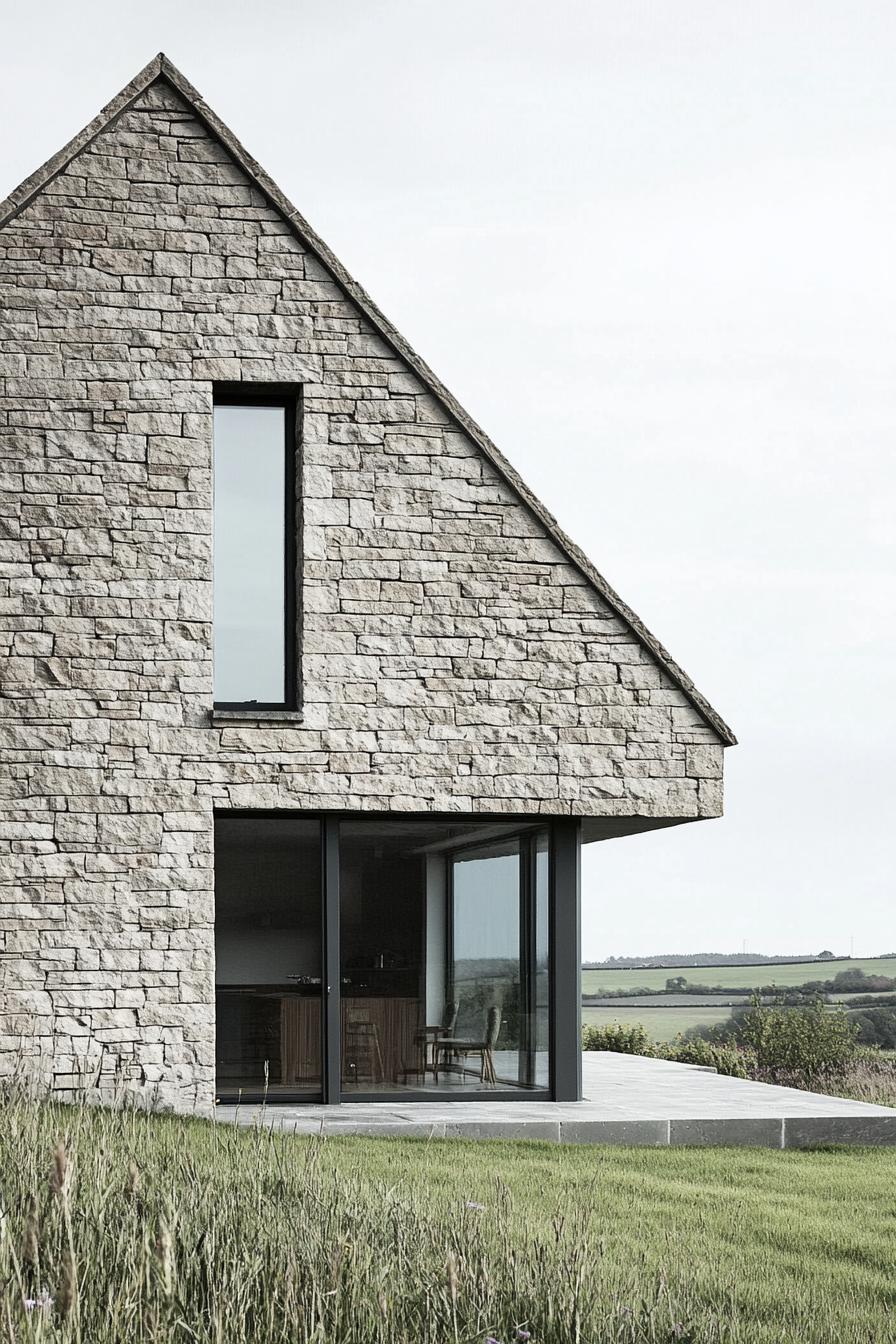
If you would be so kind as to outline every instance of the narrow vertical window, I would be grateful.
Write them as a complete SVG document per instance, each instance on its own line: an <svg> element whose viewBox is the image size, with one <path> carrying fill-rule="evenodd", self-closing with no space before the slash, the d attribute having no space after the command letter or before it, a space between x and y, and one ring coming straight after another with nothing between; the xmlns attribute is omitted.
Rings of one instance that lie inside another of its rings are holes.
<svg viewBox="0 0 896 1344"><path fill-rule="evenodd" d="M295 549L294 400L238 391L216 394L214 413L214 700L219 708L289 708L295 703Z"/></svg>

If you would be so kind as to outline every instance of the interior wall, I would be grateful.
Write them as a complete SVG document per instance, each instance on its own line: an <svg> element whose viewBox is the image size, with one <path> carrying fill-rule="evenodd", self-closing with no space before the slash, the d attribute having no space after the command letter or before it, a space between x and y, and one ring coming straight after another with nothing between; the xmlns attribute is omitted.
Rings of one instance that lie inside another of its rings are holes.
<svg viewBox="0 0 896 1344"><path fill-rule="evenodd" d="M447 996L447 863L444 854L427 854L426 859L426 892L425 1016L427 1024L438 1025L441 1021Z"/></svg>
<svg viewBox="0 0 896 1344"><path fill-rule="evenodd" d="M256 929L225 925L216 929L216 984L223 985L284 983L292 975L320 976L321 971L319 942L316 946L300 930L276 928Z"/></svg>
<svg viewBox="0 0 896 1344"><path fill-rule="evenodd" d="M317 823L288 823L258 819L229 819L217 823L215 857L215 978L218 985L283 983L292 975L321 976L322 919L319 833Z"/></svg>
<svg viewBox="0 0 896 1344"><path fill-rule="evenodd" d="M344 840L340 884L341 918L340 942L343 966L374 966L382 956L387 964L406 968L419 967L422 959L423 919L422 881L423 865L420 856L409 852L406 843L382 843L374 837L347 836Z"/></svg>

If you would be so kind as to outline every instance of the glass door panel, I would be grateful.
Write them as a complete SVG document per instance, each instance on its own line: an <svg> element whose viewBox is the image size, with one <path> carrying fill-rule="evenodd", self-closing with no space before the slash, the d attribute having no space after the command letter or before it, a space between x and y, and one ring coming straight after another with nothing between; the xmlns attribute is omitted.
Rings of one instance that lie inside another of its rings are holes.
<svg viewBox="0 0 896 1344"><path fill-rule="evenodd" d="M549 908L550 839L548 830L538 832L534 839L534 938L532 974L533 985L532 1002L533 1021L532 1042L534 1057L533 1079L535 1086L546 1089L550 1087L550 974L549 951Z"/></svg>
<svg viewBox="0 0 896 1344"><path fill-rule="evenodd" d="M409 818L403 821L347 820L340 823L341 1089L344 1099L413 1093L467 1096L547 1088L547 993L546 916L541 918L535 873L536 833L508 823L441 823ZM535 968L538 954L542 956L541 984Z"/></svg>
<svg viewBox="0 0 896 1344"><path fill-rule="evenodd" d="M340 824L340 867L341 1031L340 1076L343 1095L389 1093L417 1085L418 1035L423 1024L425 999L424 968L428 863L423 847L435 828L411 822L347 821Z"/></svg>
<svg viewBox="0 0 896 1344"><path fill-rule="evenodd" d="M465 1054L458 1048L451 1066L467 1073L472 1065L491 1086L527 1085L525 1062L528 1051L528 1016L524 993L521 916L523 896L521 842L517 836L463 852L452 858L451 981L458 1006L457 1039L481 1043L483 1053Z"/></svg>
<svg viewBox="0 0 896 1344"><path fill-rule="evenodd" d="M322 933L320 824L316 821L289 818L221 817L215 823L217 1090L222 1098L267 1092L271 1097L296 1095L309 1100L320 1096L322 1087Z"/></svg>
<svg viewBox="0 0 896 1344"><path fill-rule="evenodd" d="M549 833L545 830L494 840L483 846L462 850L452 858L451 981L458 1006L458 1038L486 1041L485 1078L491 1073L491 1087L547 1090L550 1086L549 1049L550 1017L548 936L549 922ZM465 1056L459 1049L456 1059L462 1066Z"/></svg>

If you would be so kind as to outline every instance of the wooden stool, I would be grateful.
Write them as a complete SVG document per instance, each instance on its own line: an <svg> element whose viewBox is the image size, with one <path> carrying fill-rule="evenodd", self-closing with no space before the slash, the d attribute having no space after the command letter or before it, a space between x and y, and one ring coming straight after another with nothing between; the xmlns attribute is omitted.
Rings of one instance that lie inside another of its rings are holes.
<svg viewBox="0 0 896 1344"><path fill-rule="evenodd" d="M356 1014L349 1011L346 1016L344 1031L344 1043L343 1078L353 1068L355 1080L363 1076L373 1084L383 1084L385 1077L385 1073L378 1026L370 1021L366 1015Z"/></svg>

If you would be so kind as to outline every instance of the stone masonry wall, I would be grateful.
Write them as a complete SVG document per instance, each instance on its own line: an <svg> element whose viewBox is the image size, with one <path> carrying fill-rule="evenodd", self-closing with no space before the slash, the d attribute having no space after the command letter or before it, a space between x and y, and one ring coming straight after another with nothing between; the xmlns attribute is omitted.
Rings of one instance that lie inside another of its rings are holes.
<svg viewBox="0 0 896 1344"><path fill-rule="evenodd" d="M715 733L554 543L492 466L385 344L171 86L160 80L65 169L0 233L0 875L0 1067L65 1092L86 1081L108 1095L118 1086L184 1108L210 1104L214 1071L212 810L219 807L316 808L699 818L721 812L721 745ZM237 379L304 385L303 723L211 726L211 381Z"/></svg>

